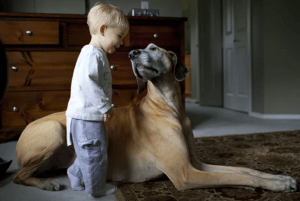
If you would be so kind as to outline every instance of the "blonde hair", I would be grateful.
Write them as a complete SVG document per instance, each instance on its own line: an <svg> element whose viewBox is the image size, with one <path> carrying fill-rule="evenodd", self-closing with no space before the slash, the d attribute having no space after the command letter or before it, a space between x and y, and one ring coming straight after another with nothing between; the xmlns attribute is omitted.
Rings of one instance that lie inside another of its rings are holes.
<svg viewBox="0 0 300 201"><path fill-rule="evenodd" d="M113 27L111 28L120 27L127 29L129 29L129 24L128 20L126 16L122 11L122 10L112 5L98 2L91 8L88 14L87 21L87 23L89 27L90 34L97 34L100 28L101 24L105 24L108 27Z"/></svg>

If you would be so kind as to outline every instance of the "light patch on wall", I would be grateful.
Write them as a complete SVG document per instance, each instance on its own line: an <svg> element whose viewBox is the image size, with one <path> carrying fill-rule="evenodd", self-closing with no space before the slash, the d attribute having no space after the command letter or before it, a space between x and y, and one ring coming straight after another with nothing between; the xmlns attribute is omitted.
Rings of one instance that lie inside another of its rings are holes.
<svg viewBox="0 0 300 201"><path fill-rule="evenodd" d="M36 12L35 5L35 0L25 0L27 1L21 0L13 0L11 3L11 8L12 12L19 12L34 13Z"/></svg>
<svg viewBox="0 0 300 201"><path fill-rule="evenodd" d="M85 14L85 0L40 0L35 0L36 13L52 13L71 14Z"/></svg>

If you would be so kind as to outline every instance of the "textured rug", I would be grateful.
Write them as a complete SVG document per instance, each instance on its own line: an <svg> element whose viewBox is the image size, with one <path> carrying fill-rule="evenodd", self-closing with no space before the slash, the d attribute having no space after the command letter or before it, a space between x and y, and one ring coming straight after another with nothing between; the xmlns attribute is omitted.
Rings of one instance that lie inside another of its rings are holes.
<svg viewBox="0 0 300 201"><path fill-rule="evenodd" d="M280 174L294 176L299 182L300 176L300 131L290 131L288 132L262 133L243 135L236 135L216 137L204 137L195 139L197 154L198 158L203 162L210 164L246 167L262 171L273 174ZM167 177L158 181L143 183L114 183L119 187L115 195L119 201L238 201L243 200L254 201L300 201L300 191L292 193L282 193L259 189L254 191L245 189L229 188L201 189L178 191Z"/></svg>

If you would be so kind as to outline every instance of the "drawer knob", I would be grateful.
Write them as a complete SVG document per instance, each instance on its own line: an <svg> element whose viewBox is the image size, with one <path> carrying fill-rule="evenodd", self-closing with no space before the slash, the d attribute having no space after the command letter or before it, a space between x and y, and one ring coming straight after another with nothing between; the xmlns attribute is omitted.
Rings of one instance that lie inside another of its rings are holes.
<svg viewBox="0 0 300 201"><path fill-rule="evenodd" d="M16 112L20 111L19 110L17 107L13 107L13 111Z"/></svg>
<svg viewBox="0 0 300 201"><path fill-rule="evenodd" d="M33 34L32 31L28 30L27 32L26 30L26 34L30 36Z"/></svg>
<svg viewBox="0 0 300 201"><path fill-rule="evenodd" d="M111 71L112 69L113 71L117 69L116 68L113 64L111 67Z"/></svg>
<svg viewBox="0 0 300 201"><path fill-rule="evenodd" d="M160 36L158 34L154 34L154 38L158 38Z"/></svg>
<svg viewBox="0 0 300 201"><path fill-rule="evenodd" d="M18 71L18 68L14 66L12 66L12 70L16 72Z"/></svg>
<svg viewBox="0 0 300 201"><path fill-rule="evenodd" d="M112 109L113 108L116 108L116 105L115 104L111 104Z"/></svg>

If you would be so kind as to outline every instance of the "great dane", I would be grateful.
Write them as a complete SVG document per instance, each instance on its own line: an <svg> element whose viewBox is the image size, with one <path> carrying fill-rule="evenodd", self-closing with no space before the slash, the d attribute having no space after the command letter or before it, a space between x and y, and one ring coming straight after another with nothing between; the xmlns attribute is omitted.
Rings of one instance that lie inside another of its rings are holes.
<svg viewBox="0 0 300 201"><path fill-rule="evenodd" d="M276 191L292 192L296 190L296 180L289 176L269 174L247 168L211 165L202 163L196 158L194 140L190 121L182 107L179 81L184 80L188 72L184 66L177 63L177 57L173 52L165 50L153 44L149 44L145 49L132 50L129 54L133 70L138 82L138 92L141 93L147 86L147 95L140 101L125 107L115 108L113 117L108 121L106 125L109 142L108 149L108 165L107 180L129 182L143 182L155 179L165 175L170 179L178 190L201 188L230 187L261 188ZM62 186L57 180L36 177L39 173L60 168L66 168L72 164L75 156L74 149L66 146L66 121L65 112L59 112L34 121L27 126L20 137L16 148L17 160L20 171L14 179L15 183L32 186L51 191L61 190Z"/></svg>

